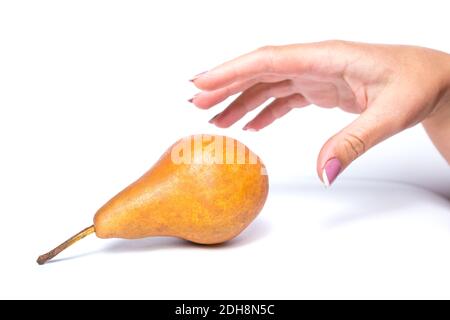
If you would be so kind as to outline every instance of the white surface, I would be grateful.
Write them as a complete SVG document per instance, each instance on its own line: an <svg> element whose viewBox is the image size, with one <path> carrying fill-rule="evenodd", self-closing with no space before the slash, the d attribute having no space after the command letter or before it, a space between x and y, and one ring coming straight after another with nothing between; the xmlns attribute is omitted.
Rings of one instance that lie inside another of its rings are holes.
<svg viewBox="0 0 450 320"><path fill-rule="evenodd" d="M88 238L63 254L53 262L40 268L33 263L38 252L83 226L73 217L61 218L56 231L44 226L44 230L51 233L25 246L15 246L25 251L16 254L14 259L5 262L9 274L2 279L2 295L9 297L65 298L283 298L439 298L449 297L450 279L450 257L447 253L450 239L450 204L440 197L420 189L399 184L350 180L341 182L337 188L327 190L313 182L307 181L273 186L269 200L261 216L239 237L224 246L213 247L195 246L178 239L158 238L131 241ZM19 234L8 241L11 245L23 236Z"/></svg>
<svg viewBox="0 0 450 320"><path fill-rule="evenodd" d="M325 190L315 176L315 160L323 142L355 117L336 110L324 110L313 107L295 111L260 133L246 133L239 129L249 117L230 130L220 130L207 125L207 119L226 105L205 112L194 108L185 101L195 90L187 81L192 75L234 56L263 45L323 40L333 38L371 42L408 43L432 47L450 52L448 12L441 1L411 1L406 4L380 0L375 3L326 1L259 2L167 1L162 2L138 1L12 1L0 3L0 180L2 227L0 234L0 298L84 298L233 298L404 297L450 298L450 259L447 252L450 235L450 187L450 170L419 127L408 130L371 150L349 168L329 190ZM199 132L226 134L240 139L261 155L267 164L272 188L268 202L260 217L242 236L223 248L204 248L169 239L148 239L134 242L87 239L62 254L59 262L40 267L33 263L38 255L91 223L93 213L108 199L148 169L171 143L182 136Z"/></svg>

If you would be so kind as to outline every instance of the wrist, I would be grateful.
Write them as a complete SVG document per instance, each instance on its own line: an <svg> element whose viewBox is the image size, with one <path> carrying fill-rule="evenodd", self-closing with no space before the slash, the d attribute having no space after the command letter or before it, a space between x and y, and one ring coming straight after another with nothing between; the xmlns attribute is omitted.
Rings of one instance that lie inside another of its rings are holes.
<svg viewBox="0 0 450 320"><path fill-rule="evenodd" d="M442 102L444 108L450 109L450 54L445 54L444 60L444 84Z"/></svg>
<svg viewBox="0 0 450 320"><path fill-rule="evenodd" d="M445 107L450 108L450 54L445 54L445 64L444 84L444 88L443 103L447 106Z"/></svg>
<svg viewBox="0 0 450 320"><path fill-rule="evenodd" d="M450 117L450 54L439 52L439 56L434 67L435 76L438 81L437 84L437 89L435 93L433 110L429 115L426 120L430 119L430 122L439 121L437 122L442 122L443 118L447 118Z"/></svg>
<svg viewBox="0 0 450 320"><path fill-rule="evenodd" d="M440 98L438 102L440 105L439 107L445 108L449 108L450 106L450 54L444 53L442 53L441 67L442 77L442 86L440 94Z"/></svg>
<svg viewBox="0 0 450 320"><path fill-rule="evenodd" d="M450 165L450 54L443 54L443 59L441 63L442 84L438 94L437 103L432 113L428 118L423 121L423 125L433 143Z"/></svg>

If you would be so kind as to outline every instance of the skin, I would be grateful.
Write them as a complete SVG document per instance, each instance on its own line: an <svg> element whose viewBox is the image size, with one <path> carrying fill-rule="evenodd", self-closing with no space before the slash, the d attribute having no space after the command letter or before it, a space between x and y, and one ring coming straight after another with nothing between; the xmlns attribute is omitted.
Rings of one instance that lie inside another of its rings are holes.
<svg viewBox="0 0 450 320"><path fill-rule="evenodd" d="M328 160L336 158L340 161L343 170L366 151L382 141L410 127L422 123L433 143L450 165L450 55L434 50L419 47L395 45L380 45L339 41L327 41L316 43L264 47L227 62L209 71L194 77L193 82L201 91L189 101L201 109L209 109L234 94L241 93L230 105L209 121L222 129L234 124L248 112L256 108L271 98L276 98L243 128L247 130L260 130L286 114L294 108L300 108L312 104L326 108L338 107L345 111L360 114L358 118L328 140L321 149L317 163L318 176L323 180L323 170Z"/></svg>

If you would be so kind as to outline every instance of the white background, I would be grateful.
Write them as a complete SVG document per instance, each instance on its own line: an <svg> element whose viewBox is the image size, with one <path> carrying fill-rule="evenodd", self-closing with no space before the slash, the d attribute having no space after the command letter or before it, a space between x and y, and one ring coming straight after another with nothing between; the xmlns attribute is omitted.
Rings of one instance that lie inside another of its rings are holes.
<svg viewBox="0 0 450 320"><path fill-rule="evenodd" d="M294 111L268 128L255 134L239 130L251 115L229 130L218 130L206 121L226 104L209 111L197 110L186 101L196 91L187 79L232 57L264 45L339 39L369 42L416 44L450 52L448 8L445 1L144 1L90 1L0 1L0 226L0 298L450 298L450 169L431 144L419 125L372 149L348 169L331 189L325 190L315 174L315 162L322 143L355 117L336 110L325 110L314 107ZM43 266L35 264L36 257L92 222L92 216L102 204L148 169L168 146L180 137L194 133L218 133L233 136L246 143L266 161L271 183L271 192L266 206L256 221L239 237L225 246L210 248L194 246L180 240L163 238L134 241L87 239L66 251L53 263Z"/></svg>

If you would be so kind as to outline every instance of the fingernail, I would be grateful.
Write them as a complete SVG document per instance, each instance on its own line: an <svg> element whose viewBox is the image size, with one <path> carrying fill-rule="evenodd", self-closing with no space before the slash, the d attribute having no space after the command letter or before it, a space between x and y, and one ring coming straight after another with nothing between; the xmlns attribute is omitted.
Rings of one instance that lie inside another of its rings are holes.
<svg viewBox="0 0 450 320"><path fill-rule="evenodd" d="M210 124L214 124L215 119L220 115L220 113L216 115L208 121Z"/></svg>
<svg viewBox="0 0 450 320"><path fill-rule="evenodd" d="M248 124L246 125L245 125L242 129L246 131L253 132L259 131L258 130L254 128L250 128Z"/></svg>
<svg viewBox="0 0 450 320"><path fill-rule="evenodd" d="M203 71L205 72L202 72L194 76L194 77L189 80L189 81L193 82L197 79L202 75L206 73L208 71Z"/></svg>
<svg viewBox="0 0 450 320"><path fill-rule="evenodd" d="M322 178L324 183L326 187L329 187L335 180L340 173L342 167L340 162L339 159L335 158L330 158L326 163L323 169L322 174Z"/></svg>
<svg viewBox="0 0 450 320"><path fill-rule="evenodd" d="M196 94L191 98L187 100L189 101L187 102L193 103L194 99L200 94L198 93Z"/></svg>

